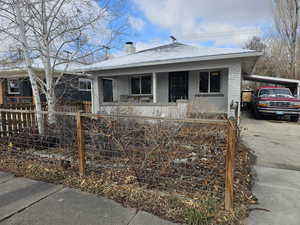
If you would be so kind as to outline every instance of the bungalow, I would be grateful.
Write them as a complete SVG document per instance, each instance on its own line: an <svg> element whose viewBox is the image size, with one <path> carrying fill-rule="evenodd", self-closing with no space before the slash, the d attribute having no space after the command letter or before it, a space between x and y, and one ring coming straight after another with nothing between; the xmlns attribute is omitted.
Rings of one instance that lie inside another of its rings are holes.
<svg viewBox="0 0 300 225"><path fill-rule="evenodd" d="M258 58L263 53L255 51L234 48L230 49L224 48L196 47L176 42L161 46L137 52L132 42L126 42L127 55L82 67L76 71L85 72L92 80L92 111L95 113L120 113L137 115L169 117L173 118L186 117L194 113L207 113L226 114L228 117L235 116L237 111L239 112L241 89L241 82L243 74L250 74Z"/></svg>
<svg viewBox="0 0 300 225"><path fill-rule="evenodd" d="M30 82L26 68L23 60L22 59L15 62L3 63L0 66L0 104L30 103L33 103L32 90ZM60 82L55 89L56 95L61 101L69 103L79 101L91 101L91 81L85 78L85 76L81 76L77 73L68 72L64 72L64 65L60 65L55 71L54 76L59 77L63 72L64 75ZM40 78L44 80L42 65L38 59L34 60L33 68ZM83 64L71 63L71 67L74 66L79 66ZM45 97L42 95L42 100L45 101Z"/></svg>

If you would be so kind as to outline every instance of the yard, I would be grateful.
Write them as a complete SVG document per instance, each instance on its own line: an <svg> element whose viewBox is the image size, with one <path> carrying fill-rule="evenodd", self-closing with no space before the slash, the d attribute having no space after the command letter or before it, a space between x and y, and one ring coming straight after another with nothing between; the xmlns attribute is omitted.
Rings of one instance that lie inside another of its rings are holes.
<svg viewBox="0 0 300 225"><path fill-rule="evenodd" d="M16 174L50 182L59 183L104 196L117 201L127 206L138 208L175 222L193 224L238 224L247 216L249 204L254 203L255 199L251 190L253 183L251 169L254 162L254 158L250 150L239 144L235 154L236 166L234 172L234 203L232 212L225 210L224 205L225 193L226 167L228 143L228 122L224 120L174 120L140 117L124 117L117 115L110 117L98 115L82 116L81 137L79 141L74 113L58 113L57 118L57 123L48 127L43 136L38 135L34 127L24 127L24 119L29 112L25 111L25 116L6 111L1 113L2 137L0 169L12 171ZM85 149L87 170L84 176L79 176L78 151L78 145L83 145ZM18 122L11 122L14 118L19 118Z"/></svg>

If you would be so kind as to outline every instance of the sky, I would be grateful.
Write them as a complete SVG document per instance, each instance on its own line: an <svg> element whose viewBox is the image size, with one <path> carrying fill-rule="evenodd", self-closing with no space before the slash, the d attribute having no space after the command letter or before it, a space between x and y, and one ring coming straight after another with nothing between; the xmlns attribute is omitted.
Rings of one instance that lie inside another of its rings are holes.
<svg viewBox="0 0 300 225"><path fill-rule="evenodd" d="M170 35L176 37L179 42L216 47L242 47L244 43L252 37L264 35L268 31L272 25L272 0L177 0L129 0L129 13L128 20L130 27L130 31L126 39L135 43L138 50L140 50L159 45L171 42Z"/></svg>

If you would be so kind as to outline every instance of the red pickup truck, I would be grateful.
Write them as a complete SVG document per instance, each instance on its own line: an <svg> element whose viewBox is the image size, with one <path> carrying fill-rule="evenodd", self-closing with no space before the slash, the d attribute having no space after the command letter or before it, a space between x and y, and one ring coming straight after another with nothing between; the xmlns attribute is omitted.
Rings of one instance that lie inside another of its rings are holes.
<svg viewBox="0 0 300 225"><path fill-rule="evenodd" d="M278 87L266 86L257 88L252 97L252 108L255 118L260 119L264 115L279 116L283 116L287 115L290 116L291 121L297 122L299 118L300 112L300 100L293 96L289 88Z"/></svg>

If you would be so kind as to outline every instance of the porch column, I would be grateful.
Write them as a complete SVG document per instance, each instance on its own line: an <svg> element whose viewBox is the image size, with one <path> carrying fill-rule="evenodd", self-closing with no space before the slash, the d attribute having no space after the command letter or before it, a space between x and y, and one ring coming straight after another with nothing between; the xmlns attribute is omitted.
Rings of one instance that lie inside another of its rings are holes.
<svg viewBox="0 0 300 225"><path fill-rule="evenodd" d="M152 89L153 97L153 103L157 103L157 76L156 72L153 72L152 77L153 75L153 86L152 84L153 91Z"/></svg>
<svg viewBox="0 0 300 225"><path fill-rule="evenodd" d="M297 98L300 99L300 83L298 83L297 90Z"/></svg>
<svg viewBox="0 0 300 225"><path fill-rule="evenodd" d="M103 102L103 92L102 83L102 79L96 76L92 78L92 90L91 94L92 100L92 113L96 113L100 111L100 107L102 102Z"/></svg>

